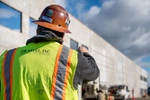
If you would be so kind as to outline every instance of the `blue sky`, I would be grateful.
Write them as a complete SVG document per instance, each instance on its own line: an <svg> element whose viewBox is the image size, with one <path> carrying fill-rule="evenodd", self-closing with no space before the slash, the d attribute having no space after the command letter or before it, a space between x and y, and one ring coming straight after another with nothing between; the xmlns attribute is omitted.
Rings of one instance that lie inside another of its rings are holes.
<svg viewBox="0 0 150 100"><path fill-rule="evenodd" d="M146 70L149 74L148 76L149 80L149 86L150 84L150 45L149 47L150 39L150 27L149 29L150 23L150 0L56 0L54 1L66 8L68 12L101 36L103 38L128 57ZM10 28L16 31L20 31L21 23L20 24L21 16L20 18L21 13L7 6L3 5L3 3L0 3L0 24ZM35 30L36 26L32 23L30 23L30 36L32 36L35 34Z"/></svg>
<svg viewBox="0 0 150 100"><path fill-rule="evenodd" d="M19 32L22 30L20 30L21 28L21 22L20 24L21 17L21 13L16 10L11 8L8 6L7 6L4 4L0 2L0 24L10 28L11 29L12 29Z"/></svg>
<svg viewBox="0 0 150 100"><path fill-rule="evenodd" d="M21 24L21 12L18 11L12 8L1 2L0 3L0 25L2 25L15 31L20 32L21 32L21 28L22 30L21 26L22 22ZM31 22L32 21L36 19L30 18L29 22L30 22L29 37L31 37L35 35L36 33L36 29L37 25Z"/></svg>
<svg viewBox="0 0 150 100"><path fill-rule="evenodd" d="M148 73L148 84L150 87L150 45L149 47L150 39L150 27L149 29L150 23L150 0L53 0L56 2L66 8L67 11L91 29L97 33L103 38L116 48L119 50L129 58L145 69Z"/></svg>

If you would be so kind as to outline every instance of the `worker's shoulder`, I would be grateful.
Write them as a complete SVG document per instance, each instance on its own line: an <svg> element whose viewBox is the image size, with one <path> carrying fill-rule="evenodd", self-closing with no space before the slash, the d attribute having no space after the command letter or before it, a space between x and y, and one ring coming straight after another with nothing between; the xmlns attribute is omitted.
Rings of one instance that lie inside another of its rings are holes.
<svg viewBox="0 0 150 100"><path fill-rule="evenodd" d="M3 56L8 52L15 50L17 48L13 48L8 50L3 51L1 55L0 56L1 58Z"/></svg>
<svg viewBox="0 0 150 100"><path fill-rule="evenodd" d="M9 51L7 50L6 50L3 52L2 53L0 56L0 60L2 60L3 59L5 54L7 54L5 53Z"/></svg>

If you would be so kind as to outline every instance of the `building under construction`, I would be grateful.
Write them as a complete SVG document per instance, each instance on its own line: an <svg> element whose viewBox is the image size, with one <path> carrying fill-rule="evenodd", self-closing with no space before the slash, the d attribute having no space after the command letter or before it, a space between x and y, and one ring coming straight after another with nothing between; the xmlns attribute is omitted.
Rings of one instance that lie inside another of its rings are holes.
<svg viewBox="0 0 150 100"><path fill-rule="evenodd" d="M115 85L124 84L128 86L131 93L133 88L134 89L136 96L141 97L141 95L147 91L147 72L142 68L119 51L106 41L93 31L87 27L74 17L71 15L69 16L71 21L69 28L69 30L73 33L71 34L67 34L64 39L64 45L65 45L74 49L77 49L79 45L80 46L84 46L88 48L89 52L95 59L97 63L100 70L100 75L98 79L93 82L89 82L88 84L92 84L96 87L93 88L99 88L99 84L108 87L111 85ZM7 26L3 21L7 20L8 17L4 18L5 17L0 17L0 34L1 32L0 41L0 53L1 55L4 50L20 46L24 46L26 44L26 40L37 33L30 28L33 28L31 21L33 20L37 20L40 15L40 14L45 7L51 4L56 3L52 0L40 0L28 0L0 0L0 10L3 9L3 10L8 7L9 9L13 9L17 14L15 14L19 17L17 18L18 22L13 22L13 20L12 19L9 23L13 25L13 26L17 24L19 28L17 29ZM79 86L78 91L79 96L79 100L81 100L81 87L83 86Z"/></svg>

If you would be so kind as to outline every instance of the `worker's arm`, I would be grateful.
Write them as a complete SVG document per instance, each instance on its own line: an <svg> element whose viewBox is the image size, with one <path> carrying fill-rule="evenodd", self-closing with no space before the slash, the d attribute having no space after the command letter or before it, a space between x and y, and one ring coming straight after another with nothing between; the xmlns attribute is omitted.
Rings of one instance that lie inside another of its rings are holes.
<svg viewBox="0 0 150 100"><path fill-rule="evenodd" d="M77 88L77 85L80 84L81 84L85 81L93 81L98 78L99 74L99 70L97 65L93 57L89 54L88 55L88 50L85 48L83 47L79 49L78 60L77 68L74 79L74 87Z"/></svg>

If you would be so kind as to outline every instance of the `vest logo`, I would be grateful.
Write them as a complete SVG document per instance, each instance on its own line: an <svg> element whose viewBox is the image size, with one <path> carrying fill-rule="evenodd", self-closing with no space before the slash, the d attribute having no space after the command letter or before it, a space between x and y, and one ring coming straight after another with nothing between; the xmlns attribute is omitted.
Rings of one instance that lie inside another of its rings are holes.
<svg viewBox="0 0 150 100"><path fill-rule="evenodd" d="M42 49L24 49L20 51L22 52L20 53L32 53L37 54L46 55L50 54L50 50Z"/></svg>

